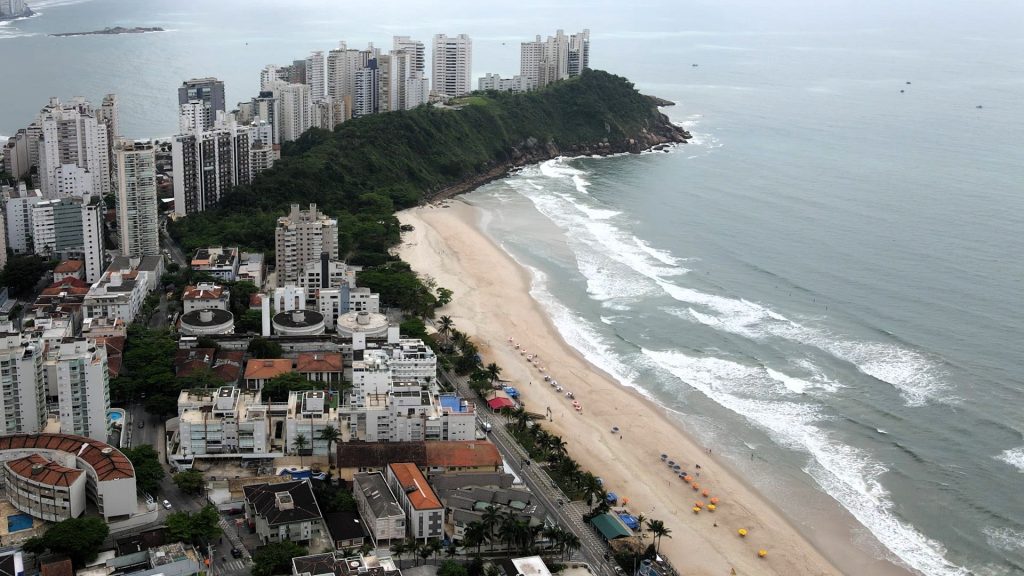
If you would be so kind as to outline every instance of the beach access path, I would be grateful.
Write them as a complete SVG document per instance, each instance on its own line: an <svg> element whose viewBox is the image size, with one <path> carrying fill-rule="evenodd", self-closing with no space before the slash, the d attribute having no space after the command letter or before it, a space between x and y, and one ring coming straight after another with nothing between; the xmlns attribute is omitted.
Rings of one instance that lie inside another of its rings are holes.
<svg viewBox="0 0 1024 576"><path fill-rule="evenodd" d="M711 456L666 415L664 409L599 370L566 343L539 304L530 295L531 279L526 271L478 229L480 212L460 198L446 202L447 207L429 205L397 213L400 221L415 228L405 233L398 254L421 274L432 277L439 285L455 291L453 301L437 313L451 316L457 328L473 338L485 363L495 362L503 368L502 376L519 390L528 409L538 413L550 408L552 420L543 426L566 441L568 452L582 467L603 478L606 489L628 498L631 512L664 521L672 536L661 539L660 550L682 575L756 574L761 575L816 576L842 573L769 502ZM702 498L658 458L664 452L693 472L701 464L700 486L721 501L716 512L691 513L693 502ZM580 401L585 411L579 414L565 397L543 382L543 375L522 355L522 348L538 354L551 375ZM879 561L845 543L866 566ZM509 345L510 336L521 345L520 351ZM737 535L740 528L748 530L745 538ZM765 559L757 556L760 549L768 551Z"/></svg>

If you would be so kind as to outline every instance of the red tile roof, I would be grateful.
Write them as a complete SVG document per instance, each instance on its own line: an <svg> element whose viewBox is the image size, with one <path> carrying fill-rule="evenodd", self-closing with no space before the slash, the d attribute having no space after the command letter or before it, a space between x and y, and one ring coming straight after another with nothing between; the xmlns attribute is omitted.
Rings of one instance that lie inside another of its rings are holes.
<svg viewBox="0 0 1024 576"><path fill-rule="evenodd" d="M342 353L320 353L300 353L296 362L296 370L301 373L320 372L341 372L343 368Z"/></svg>
<svg viewBox="0 0 1024 576"><path fill-rule="evenodd" d="M245 374L244 378L247 380L263 380L272 378L292 371L292 359L250 359L246 365Z"/></svg>
<svg viewBox="0 0 1024 576"><path fill-rule="evenodd" d="M427 462L429 467L491 468L496 469L502 467L502 459L497 448L492 443L485 441L426 441Z"/></svg>
<svg viewBox="0 0 1024 576"><path fill-rule="evenodd" d="M5 464L16 474L38 483L53 486L69 487L82 475L83 470L65 467L38 454L32 454L25 457L9 461Z"/></svg>
<svg viewBox="0 0 1024 576"><path fill-rule="evenodd" d="M99 480L114 480L134 477L134 470L130 461L118 450L104 443L82 436L62 434L45 434L21 434L0 436L0 452L7 450L51 450L64 452L75 455L94 469Z"/></svg>
<svg viewBox="0 0 1024 576"><path fill-rule="evenodd" d="M194 285L186 286L183 296L183 300L217 300L222 298L224 291L223 287L217 285L210 289L201 288Z"/></svg>
<svg viewBox="0 0 1024 576"><path fill-rule="evenodd" d="M425 510L442 508L441 502L416 465L412 463L392 463L387 465L402 488L405 496L416 510Z"/></svg>
<svg viewBox="0 0 1024 576"><path fill-rule="evenodd" d="M82 261L76 260L66 260L59 263L53 270L54 273L72 273L80 271L84 265Z"/></svg>
<svg viewBox="0 0 1024 576"><path fill-rule="evenodd" d="M51 560L41 563L40 568L40 572L41 576L74 576L74 572L72 563L70 559L65 557L65 558Z"/></svg>
<svg viewBox="0 0 1024 576"><path fill-rule="evenodd" d="M262 307L262 297L260 293L255 293L250 295L249 302L249 309L255 309Z"/></svg>

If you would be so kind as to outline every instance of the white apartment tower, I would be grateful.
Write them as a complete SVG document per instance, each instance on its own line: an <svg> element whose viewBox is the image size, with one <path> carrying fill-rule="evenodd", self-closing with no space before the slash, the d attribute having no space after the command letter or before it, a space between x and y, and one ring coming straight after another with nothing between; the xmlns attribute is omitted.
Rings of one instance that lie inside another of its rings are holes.
<svg viewBox="0 0 1024 576"><path fill-rule="evenodd" d="M521 43L521 60L520 75L525 78L532 87L541 88L553 82L578 75L589 66L589 30L566 36L563 30L557 30L555 36L549 36L546 40L542 40L540 35L536 36L535 41Z"/></svg>
<svg viewBox="0 0 1024 576"><path fill-rule="evenodd" d="M46 422L46 386L43 369L43 346L36 342L26 340L19 334L5 334L0 336L0 406L0 413L3 417L2 426L2 435L17 434L31 434L41 432Z"/></svg>
<svg viewBox="0 0 1024 576"><path fill-rule="evenodd" d="M289 215L278 218L275 234L275 245L277 264L277 286L283 286L287 283L296 283L307 262L319 262L323 253L327 253L331 259L338 259L338 221L318 212L315 204L311 204L308 210L300 210L299 205L293 203Z"/></svg>
<svg viewBox="0 0 1024 576"><path fill-rule="evenodd" d="M104 246L101 220L102 214L100 205L84 204L80 198L64 198L52 200L45 200L33 206L32 226L35 253L52 258L81 260L85 267L86 281L92 283L99 280L103 271Z"/></svg>
<svg viewBox="0 0 1024 576"><path fill-rule="evenodd" d="M278 82L272 85L272 91L279 102L280 122L279 132L282 143L296 140L311 127L311 109L310 88L307 84Z"/></svg>
<svg viewBox="0 0 1024 576"><path fill-rule="evenodd" d="M106 442L108 433L107 416L110 405L106 348L93 340L76 339L59 343L45 363L46 373L50 382L56 385L61 433L79 435Z"/></svg>
<svg viewBox="0 0 1024 576"><path fill-rule="evenodd" d="M305 59L306 84L309 86L310 98L315 102L322 100L327 96L325 85L325 59L322 51L314 51Z"/></svg>
<svg viewBox="0 0 1024 576"><path fill-rule="evenodd" d="M329 52L327 60L327 92L335 107L335 121L341 122L349 119L356 115L356 109L366 110L373 107L374 102L379 102L380 82L380 72L362 73L369 67L378 68L379 51L370 44L366 50L348 49L346 43L341 41L338 48ZM368 96L368 86L376 83L376 96ZM357 103L359 89L363 89L361 101Z"/></svg>
<svg viewBox="0 0 1024 576"><path fill-rule="evenodd" d="M45 200L39 190L28 190L24 183L19 183L18 188L4 187L6 226L8 245L15 254L22 254L32 251L34 229L33 218L33 207Z"/></svg>
<svg viewBox="0 0 1024 576"><path fill-rule="evenodd" d="M97 119L97 115L87 100L77 98L66 104L55 98L51 98L48 105L42 109L35 124L38 131L38 162L41 189L45 195L53 197L71 195L87 196L92 194L101 195L110 190L110 152L107 126Z"/></svg>
<svg viewBox="0 0 1024 576"><path fill-rule="evenodd" d="M390 54L388 79L389 85L389 110L408 110L428 102L430 86L429 80L424 76L422 71L416 69L416 57L414 53L403 49L396 49Z"/></svg>
<svg viewBox="0 0 1024 576"><path fill-rule="evenodd" d="M434 91L445 97L456 97L464 95L472 91L471 75L472 71L472 42L469 36L464 33L454 37L449 37L443 34L436 34L433 40L433 61Z"/></svg>
<svg viewBox="0 0 1024 576"><path fill-rule="evenodd" d="M115 163L117 178L117 198L118 202L117 219L120 235L120 248L123 255L131 257L160 255L157 210L157 195L155 175L155 152L153 144L148 141L139 141L135 142L122 139L115 146Z"/></svg>
<svg viewBox="0 0 1024 576"><path fill-rule="evenodd" d="M172 158L175 212L182 215L192 214L217 205L220 199L234 186L249 183L251 179L250 128L239 126L232 120L228 120L208 129L199 129L181 133L172 139Z"/></svg>

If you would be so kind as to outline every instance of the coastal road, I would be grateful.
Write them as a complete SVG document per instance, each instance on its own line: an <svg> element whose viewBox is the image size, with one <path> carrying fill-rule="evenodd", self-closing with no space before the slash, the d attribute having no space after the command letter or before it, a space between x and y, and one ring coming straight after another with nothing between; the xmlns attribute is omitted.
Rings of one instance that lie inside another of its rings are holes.
<svg viewBox="0 0 1024 576"><path fill-rule="evenodd" d="M488 436L502 454L509 465L558 521L560 525L574 533L580 540L583 559L591 566L597 576L612 576L616 574L613 564L603 558L610 551L598 535L583 519L588 507L582 503L571 503L550 478L543 467L536 463L524 465L528 457L525 451L511 436L506 429L503 417L492 413L485 408L477 411L477 417L482 421L491 425L491 431ZM453 373L440 369L441 376L466 398L474 397L469 387L467 378L458 376Z"/></svg>

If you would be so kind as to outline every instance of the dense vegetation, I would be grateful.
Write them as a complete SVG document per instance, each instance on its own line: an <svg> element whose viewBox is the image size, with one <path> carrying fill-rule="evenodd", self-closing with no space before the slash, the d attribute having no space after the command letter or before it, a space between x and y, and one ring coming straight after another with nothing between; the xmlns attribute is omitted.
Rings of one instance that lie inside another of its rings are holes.
<svg viewBox="0 0 1024 576"><path fill-rule="evenodd" d="M25 541L21 547L26 551L38 555L48 551L57 554L66 554L71 560L75 568L80 569L96 558L101 546L109 534L109 528L104 520L98 517L85 516L62 521L52 526L41 536L35 536Z"/></svg>
<svg viewBox="0 0 1024 576"><path fill-rule="evenodd" d="M376 267L390 260L387 250L399 241L400 231L394 210L409 207L445 187L470 179L553 144L562 150L596 145L606 139L613 144L632 139L659 120L657 109L626 80L602 71L585 71L582 75L527 94L477 93L445 107L422 106L417 109L362 117L339 125L335 131L311 130L283 149L283 158L248 186L238 187L224 198L219 208L184 218L173 224L170 231L187 251L205 245L235 245L272 254L276 218L286 213L289 203L316 203L322 211L339 219L339 251L352 263ZM381 299L411 311L422 303L410 302L407 290Z"/></svg>

